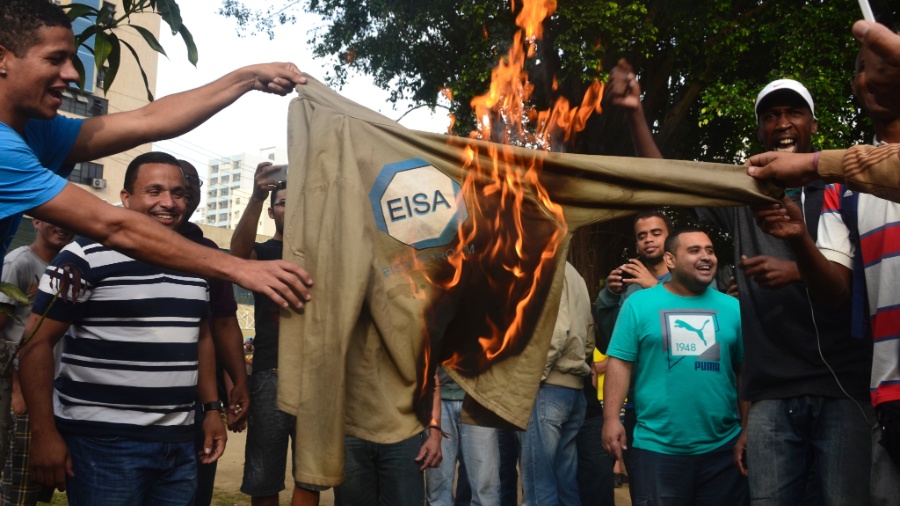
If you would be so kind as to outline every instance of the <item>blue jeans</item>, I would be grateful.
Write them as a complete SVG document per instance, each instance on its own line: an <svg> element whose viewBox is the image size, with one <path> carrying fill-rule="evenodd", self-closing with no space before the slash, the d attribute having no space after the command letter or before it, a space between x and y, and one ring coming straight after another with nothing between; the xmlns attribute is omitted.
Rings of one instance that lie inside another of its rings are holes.
<svg viewBox="0 0 900 506"><path fill-rule="evenodd" d="M517 467L520 452L519 441L516 431L510 430L500 430L499 435L499 444L500 464L499 462L501 506L518 506L519 502L519 488L518 484L519 478Z"/></svg>
<svg viewBox="0 0 900 506"><path fill-rule="evenodd" d="M520 467L523 491L523 506L580 505L577 481L577 453L575 439L584 420L586 404L582 390L549 385L540 386L526 431L519 434L521 449Z"/></svg>
<svg viewBox="0 0 900 506"><path fill-rule="evenodd" d="M871 493L873 506L896 506L898 498L900 498L900 467L890 457L886 450L880 445L881 433L880 428L872 430L871 444L872 450Z"/></svg>
<svg viewBox="0 0 900 506"><path fill-rule="evenodd" d="M191 505L196 487L197 465L193 441L179 443L164 443L141 441L119 437L99 438L65 435L64 439L72 460L74 476L66 478L66 489L69 506L86 506Z"/></svg>
<svg viewBox="0 0 900 506"><path fill-rule="evenodd" d="M814 504L826 506L851 505L865 506L870 503L869 491L871 460L871 427L865 417L874 422L874 413L870 404L819 396L801 396L785 399L755 401L750 406L747 430L747 460L751 500L753 504L774 506L799 504L813 495ZM809 492L806 485L810 476L815 476L815 486Z"/></svg>
<svg viewBox="0 0 900 506"><path fill-rule="evenodd" d="M279 492L285 489L284 477L286 470L288 449L295 436L296 418L278 409L276 405L278 372L271 370L264 370L252 373L249 381L251 405L248 421L244 471L241 492L252 497L262 497L277 496Z"/></svg>
<svg viewBox="0 0 900 506"><path fill-rule="evenodd" d="M581 504L585 506L615 506L614 487L614 472L615 458L610 456L603 450L601 434L603 423L602 415L585 419L576 439L576 444L578 456L577 479Z"/></svg>
<svg viewBox="0 0 900 506"><path fill-rule="evenodd" d="M637 448L632 448L634 465L640 476L647 478L637 482L635 492L636 500L633 506L739 506L749 504L747 481L740 473L733 462L733 448L737 440L737 436L720 448L708 453L696 455L670 455Z"/></svg>
<svg viewBox="0 0 900 506"><path fill-rule="evenodd" d="M450 436L441 440L442 463L436 468L429 468L426 472L427 501L430 506L452 506L454 503L452 491L458 457L465 462L465 471L471 491L471 506L499 506L500 501L499 446L498 429L460 423L462 401L443 400L441 407L441 427Z"/></svg>
<svg viewBox="0 0 900 506"><path fill-rule="evenodd" d="M423 433L390 445L375 443L351 436L344 436L344 470L345 478L343 484L334 489L336 506L422 506L425 498L423 475L415 459L424 441Z"/></svg>

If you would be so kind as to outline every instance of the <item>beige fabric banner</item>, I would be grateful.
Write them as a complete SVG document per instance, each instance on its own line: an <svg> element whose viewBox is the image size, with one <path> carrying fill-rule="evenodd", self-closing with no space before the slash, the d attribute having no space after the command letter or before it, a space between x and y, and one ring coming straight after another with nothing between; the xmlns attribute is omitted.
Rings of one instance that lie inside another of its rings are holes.
<svg viewBox="0 0 900 506"><path fill-rule="evenodd" d="M490 143L409 130L310 79L290 106L288 130L290 162L285 230L285 258L306 268L315 281L312 300L301 314L282 312L279 347L279 408L297 416L296 481L331 487L343 481L343 439L345 434L380 443L395 443L420 433L430 411L430 383L421 383L433 373L434 364L457 354L458 366L446 369L468 393L465 405L470 419L487 424L508 423L521 428L527 424L547 353L562 286L566 250L571 232L582 226L658 206L726 206L769 202L779 192L748 177L743 167L691 162L560 154L503 146L500 157L512 163L512 168L497 167L497 176L520 175L536 162L544 165L539 177L554 203L561 204L568 230L548 212L531 187L523 186L521 249L527 258L525 273L530 275L551 235L561 232L560 243L542 277L524 288L514 269L506 235L486 232L484 214L502 222L516 221L516 213L503 206L516 199L482 177L474 187L485 196L475 199L464 184L468 147L476 151L474 162L492 168ZM534 297L522 311L523 325L499 352L484 352L478 339L493 326L503 325L530 286ZM453 278L452 262L465 258L460 282L452 289L436 288L432 281ZM456 230L461 222L475 240L461 246ZM432 351L431 363L426 363L426 347ZM498 287L499 280L513 287Z"/></svg>

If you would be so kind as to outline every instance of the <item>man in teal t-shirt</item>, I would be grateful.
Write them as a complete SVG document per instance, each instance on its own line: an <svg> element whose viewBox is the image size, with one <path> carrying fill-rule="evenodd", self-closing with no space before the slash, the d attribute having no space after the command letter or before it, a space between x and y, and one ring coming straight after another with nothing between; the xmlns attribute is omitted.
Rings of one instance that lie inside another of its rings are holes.
<svg viewBox="0 0 900 506"><path fill-rule="evenodd" d="M708 288L715 278L717 261L710 238L701 229L685 228L671 233L665 243L665 261L672 275L671 281L633 294L622 307L608 350L609 360L604 391L603 445L606 450L617 458L628 444L619 414L634 368L637 421L633 444L639 476L656 477L651 480L639 480L634 485L636 498L649 500L651 504L743 504L748 502L747 483L732 462L732 449L741 430L738 408L738 382L743 354L739 306L737 299Z"/></svg>

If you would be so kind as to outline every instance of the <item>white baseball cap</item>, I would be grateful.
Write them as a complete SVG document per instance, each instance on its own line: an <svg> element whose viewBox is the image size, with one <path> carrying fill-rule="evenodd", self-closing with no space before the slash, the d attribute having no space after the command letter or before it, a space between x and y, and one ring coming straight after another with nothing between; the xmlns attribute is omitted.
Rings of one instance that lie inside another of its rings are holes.
<svg viewBox="0 0 900 506"><path fill-rule="evenodd" d="M807 88L798 81L790 79L780 79L771 82L763 88L756 99L755 108L757 119L759 122L759 107L764 98L774 92L784 90L788 90L792 91L801 97L806 102L810 109L812 115L815 120L814 102Z"/></svg>

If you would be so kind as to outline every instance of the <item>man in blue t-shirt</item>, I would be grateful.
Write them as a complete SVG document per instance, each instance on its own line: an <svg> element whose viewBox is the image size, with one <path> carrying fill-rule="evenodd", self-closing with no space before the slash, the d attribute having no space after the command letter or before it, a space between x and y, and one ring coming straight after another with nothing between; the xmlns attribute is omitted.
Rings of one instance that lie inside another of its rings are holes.
<svg viewBox="0 0 900 506"><path fill-rule="evenodd" d="M664 259L671 274L671 281L634 293L625 303L620 313L608 351L609 358L604 389L604 420L602 437L605 450L618 458L628 443L619 415L634 370L637 423L634 433L633 450L639 475L656 478L637 481L635 493L637 498L656 505L679 504L739 505L748 502L747 481L732 463L733 448L741 431L738 409L738 383L743 354L739 306L737 299L708 288L716 276L717 260L708 235L696 227L673 231L666 240Z"/></svg>
<svg viewBox="0 0 900 506"><path fill-rule="evenodd" d="M108 156L140 145L185 134L246 93L254 89L284 95L306 80L292 63L271 63L241 68L201 88L159 99L137 110L93 117L82 120L57 116L63 92L79 79L72 61L76 50L70 21L62 9L49 0L5 0L0 3L0 258L4 255L24 212L55 224L150 263L182 271L229 280L254 291L265 293L278 303L301 307L309 298L307 287L312 282L305 270L282 261L252 262L205 248L143 216L105 203L65 179L73 164Z"/></svg>

